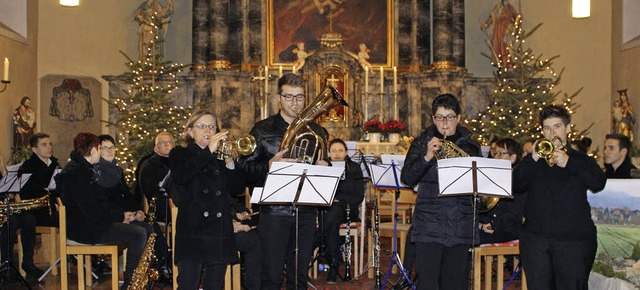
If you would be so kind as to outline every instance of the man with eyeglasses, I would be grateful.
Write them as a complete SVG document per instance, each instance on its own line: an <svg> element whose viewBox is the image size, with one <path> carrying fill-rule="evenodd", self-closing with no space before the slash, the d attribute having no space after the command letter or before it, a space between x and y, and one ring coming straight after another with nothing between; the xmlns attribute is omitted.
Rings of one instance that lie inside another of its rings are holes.
<svg viewBox="0 0 640 290"><path fill-rule="evenodd" d="M6 242L7 227L2 227L2 255L3 259L8 255L7 250L12 248L16 241L16 228L21 228L21 239L23 250L22 268L26 274L26 278L34 280L43 275L44 271L35 266L33 259L36 240L36 226L52 226L57 227L57 213L54 206L49 208L40 208L22 212L12 217L10 233L11 240L9 249L4 243ZM44 133L38 133L30 138L29 143L31 148L32 154L19 168L18 175L31 174L27 182L21 189L19 195L20 200L24 200L41 198L49 193L47 189L55 169L59 167L58 159L53 156L53 145L49 135ZM49 214L51 208L52 215Z"/></svg>
<svg viewBox="0 0 640 290"><path fill-rule="evenodd" d="M262 261L262 289L280 289L282 282L282 274L286 263L286 289L307 289L307 269L312 255L316 221L317 207L298 206L299 215L297 220L294 207L289 205L264 205L260 207L259 232L263 256ZM263 186L270 166L272 162L281 161L287 161L294 162L294 160L284 158L287 149L279 151L283 137L289 125L305 107L305 98L302 78L295 74L286 74L278 80L278 87L277 96L280 109L278 113L266 119L256 123L250 133L256 139L257 147L252 155L240 157L238 164L246 172L250 189ZM326 144L327 137L325 132L319 124L313 123L308 124L316 134L324 139ZM327 164L326 160L317 160L315 164ZM308 148L308 155L312 154L313 148ZM296 263L296 245L298 250ZM298 241L294 240L298 235Z"/></svg>
<svg viewBox="0 0 640 290"><path fill-rule="evenodd" d="M461 107L457 98L450 94L442 94L435 98L431 106L433 125L429 126L412 143L407 154L401 176L401 181L412 188L418 186L418 195L412 221L413 230L410 238L416 248L416 270L420 281L417 289L467 289L470 264L469 250L472 246L473 229L478 229L474 226L472 196L457 196L439 197L437 162L434 152L440 150L444 140L451 141L471 156L481 156L481 145L472 138L472 131L458 125L461 119Z"/></svg>
<svg viewBox="0 0 640 290"><path fill-rule="evenodd" d="M175 147L174 138L170 133L165 131L160 133L156 136L153 155L140 163L139 168L138 181L138 185L142 193L146 198L147 202L151 201L154 196L157 200L156 220L160 222L166 222L168 214L167 209L168 193L159 185L167 174L169 170L169 152Z"/></svg>

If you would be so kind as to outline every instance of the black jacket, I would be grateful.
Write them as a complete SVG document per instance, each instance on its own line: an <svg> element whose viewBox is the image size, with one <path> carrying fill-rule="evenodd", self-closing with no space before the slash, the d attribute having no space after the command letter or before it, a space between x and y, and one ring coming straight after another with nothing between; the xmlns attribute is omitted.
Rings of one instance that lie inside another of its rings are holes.
<svg viewBox="0 0 640 290"><path fill-rule="evenodd" d="M245 172L248 179L250 189L264 186L265 181L269 170L269 161L279 150L284 135L289 125L279 113L256 123L250 133L255 138L257 145L255 152L248 156L241 157L238 162L239 167ZM286 205L271 205L267 206L261 206L260 210L261 214L270 214L284 216L293 216L295 213L294 207ZM314 131L325 140L327 140L326 134L322 127L315 123L308 124ZM299 212L311 212L317 209L314 207L310 207L303 206L299 207Z"/></svg>
<svg viewBox="0 0 640 290"><path fill-rule="evenodd" d="M547 238L565 241L577 241L595 239L596 235L596 228L591 218L590 206L587 200L587 190L594 192L601 191L606 185L606 176L592 157L567 147L569 158L565 168L557 166L549 167L544 159L540 158L536 163L530 154L525 157L519 166L514 169L514 178L513 191L518 192L529 192L525 205L523 231Z"/></svg>
<svg viewBox="0 0 640 290"><path fill-rule="evenodd" d="M139 187L149 202L153 196L158 197L164 196L164 193L160 189L159 184L166 176L169 170L169 158L161 156L155 153L140 164L140 170L138 178Z"/></svg>
<svg viewBox="0 0 640 290"><path fill-rule="evenodd" d="M107 200L107 196L98 183L98 177L96 172L92 165L83 157L73 152L71 152L71 159L63 169L62 172L55 177L57 188L67 212L67 234L69 239L82 243L95 244L112 223L122 223L124 219L124 210L112 204Z"/></svg>
<svg viewBox="0 0 640 290"><path fill-rule="evenodd" d="M50 164L45 164L36 154L32 154L30 158L25 161L19 168L18 174L30 173L31 175L25 185L21 188L20 193L21 200L39 198L49 193L47 189L49 185L55 169L59 167L59 163L55 157L50 158ZM51 226L58 224L57 211L55 205L56 194L52 194L50 197L50 209L44 208L36 209L29 211L35 215L38 223L38 225Z"/></svg>
<svg viewBox="0 0 640 290"><path fill-rule="evenodd" d="M176 224L175 262L185 259L206 263L228 263L237 261L237 249L233 233L232 218L230 207L232 202L227 189L227 180L229 173L237 170L227 170L224 161L219 160L206 148L202 149L194 143L190 143L187 147L176 147L170 153L170 166L173 181L176 185L178 198L176 204L179 209Z"/></svg>
<svg viewBox="0 0 640 290"><path fill-rule="evenodd" d="M344 180L340 180L338 186L335 196L335 198L342 203L348 203L352 209L357 209L364 198L364 181L362 172L359 164L352 161L347 157L345 161L345 176Z"/></svg>
<svg viewBox="0 0 640 290"><path fill-rule="evenodd" d="M449 246L464 244L472 244L473 230L478 228L473 226L473 217L472 196L438 197L439 190L437 168L437 161L435 157L427 162L424 158L427 148L427 143L434 137L443 138L435 126L431 125L422 132L412 143L407 154L401 175L401 181L405 184L412 187L418 186L418 192L412 225L413 225L411 240L415 242L431 242ZM471 156L481 156L480 144L472 139L472 132L458 125L455 135L446 137Z"/></svg>
<svg viewBox="0 0 640 290"><path fill-rule="evenodd" d="M142 209L140 201L136 201L134 196L130 191L126 183L122 169L118 167L116 161L110 162L102 158L101 157L99 163L95 164L94 167L98 174L98 184L102 187L106 194L109 201L125 210L134 212L138 210Z"/></svg>
<svg viewBox="0 0 640 290"><path fill-rule="evenodd" d="M631 174L630 173L632 169L636 169L636 168L631 162L629 157L627 156L621 165L616 169L615 170L611 164L605 164L605 171L607 178L631 178Z"/></svg>

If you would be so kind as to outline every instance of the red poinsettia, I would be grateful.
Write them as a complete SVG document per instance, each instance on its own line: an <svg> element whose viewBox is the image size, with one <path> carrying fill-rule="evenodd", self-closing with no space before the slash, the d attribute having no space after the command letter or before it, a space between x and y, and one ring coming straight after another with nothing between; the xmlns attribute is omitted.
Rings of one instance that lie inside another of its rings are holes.
<svg viewBox="0 0 640 290"><path fill-rule="evenodd" d="M397 120L391 120L384 124L383 123L383 127L382 127L385 132L392 133L400 133L403 129L404 131L405 127L403 123Z"/></svg>
<svg viewBox="0 0 640 290"><path fill-rule="evenodd" d="M375 119L364 123L364 130L370 133L379 133L383 131L383 126L384 126L379 120Z"/></svg>

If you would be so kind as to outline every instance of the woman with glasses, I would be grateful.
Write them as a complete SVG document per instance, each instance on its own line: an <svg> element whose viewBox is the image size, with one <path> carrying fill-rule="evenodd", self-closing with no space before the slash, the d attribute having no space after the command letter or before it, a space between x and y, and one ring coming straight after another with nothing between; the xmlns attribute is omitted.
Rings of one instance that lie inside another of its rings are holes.
<svg viewBox="0 0 640 290"><path fill-rule="evenodd" d="M443 94L435 98L432 104L432 125L426 128L412 143L407 154L401 176L401 181L411 187L418 187L418 194L413 217L411 241L415 243L416 251L416 271L420 279L418 289L467 289L470 264L469 250L472 246L473 230L478 228L473 224L472 196L455 196L439 197L437 162L434 152L442 147L443 139L452 142L471 156L481 156L480 146L473 138L470 130L458 125L461 119L461 107L457 98L450 94Z"/></svg>
<svg viewBox="0 0 640 290"><path fill-rule="evenodd" d="M216 153L220 142L227 138L228 131L218 133L217 118L213 113L206 110L198 110L192 114L186 125L186 147L177 146L169 153L169 163L173 182L177 190L174 201L179 209L176 224L174 252L179 273L177 282L179 289L199 289L202 273L202 289L222 289L227 264L237 262L238 258L237 249L234 236L233 219L230 209L232 202L228 193L227 178L235 169L234 160L230 157L219 160Z"/></svg>

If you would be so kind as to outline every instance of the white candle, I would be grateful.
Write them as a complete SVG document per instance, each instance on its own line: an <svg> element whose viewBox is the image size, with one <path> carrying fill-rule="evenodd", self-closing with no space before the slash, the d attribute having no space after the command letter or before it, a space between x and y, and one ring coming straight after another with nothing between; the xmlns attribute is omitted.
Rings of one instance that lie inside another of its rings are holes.
<svg viewBox="0 0 640 290"><path fill-rule="evenodd" d="M8 59L8 58L5 57L4 62L4 75L3 80L9 80L9 67L10 63Z"/></svg>
<svg viewBox="0 0 640 290"><path fill-rule="evenodd" d="M365 66L365 88L363 96L364 106L364 122L368 121L368 101L369 81L369 70L368 66Z"/></svg>
<svg viewBox="0 0 640 290"><path fill-rule="evenodd" d="M395 65L393 68L393 93L396 94L397 94L397 69Z"/></svg>
<svg viewBox="0 0 640 290"><path fill-rule="evenodd" d="M382 65L380 68L380 93L383 94L384 92L384 71Z"/></svg>
<svg viewBox="0 0 640 290"><path fill-rule="evenodd" d="M279 66L278 76L280 79L283 75L283 70L282 66Z"/></svg>
<svg viewBox="0 0 640 290"><path fill-rule="evenodd" d="M266 116L268 113L268 93L269 75L268 66L265 66L264 69L265 72L264 77L264 94L263 115L263 119L267 117Z"/></svg>
<svg viewBox="0 0 640 290"><path fill-rule="evenodd" d="M296 74L297 72L296 67L294 64L292 68L292 73Z"/></svg>
<svg viewBox="0 0 640 290"><path fill-rule="evenodd" d="M398 114L397 93L398 93L397 88L397 69L395 65L393 68L393 90L394 110L394 119L397 120L398 120Z"/></svg>

